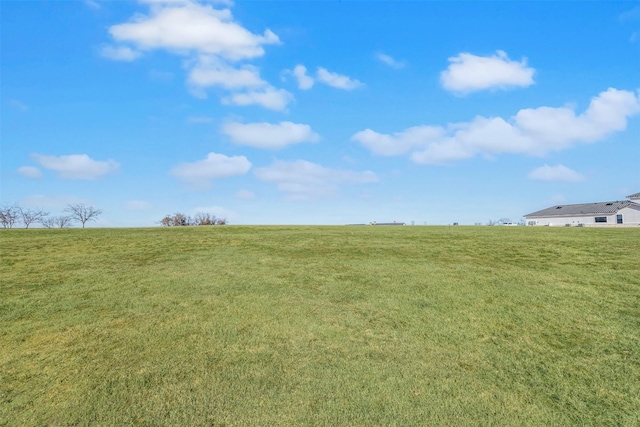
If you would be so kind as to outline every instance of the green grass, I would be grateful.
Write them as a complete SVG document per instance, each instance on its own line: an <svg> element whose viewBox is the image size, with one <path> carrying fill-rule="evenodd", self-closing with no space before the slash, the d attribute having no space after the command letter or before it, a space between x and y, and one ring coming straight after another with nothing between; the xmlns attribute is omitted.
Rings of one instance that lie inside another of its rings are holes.
<svg viewBox="0 0 640 427"><path fill-rule="evenodd" d="M604 229L497 227L222 227L135 229L7 230L0 231L0 425L363 425L623 425L640 426L640 229Z"/></svg>

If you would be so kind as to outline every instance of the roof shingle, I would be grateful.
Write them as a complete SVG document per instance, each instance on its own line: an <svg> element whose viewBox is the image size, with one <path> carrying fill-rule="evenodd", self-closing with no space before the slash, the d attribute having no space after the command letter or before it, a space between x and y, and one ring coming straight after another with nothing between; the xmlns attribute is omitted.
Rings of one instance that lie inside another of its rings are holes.
<svg viewBox="0 0 640 427"><path fill-rule="evenodd" d="M630 206L634 208L640 209L640 204L629 201L616 201L612 202L601 202L580 204L562 205L557 205L525 215L525 217L537 217L560 216L574 216L600 214L613 214L626 207Z"/></svg>

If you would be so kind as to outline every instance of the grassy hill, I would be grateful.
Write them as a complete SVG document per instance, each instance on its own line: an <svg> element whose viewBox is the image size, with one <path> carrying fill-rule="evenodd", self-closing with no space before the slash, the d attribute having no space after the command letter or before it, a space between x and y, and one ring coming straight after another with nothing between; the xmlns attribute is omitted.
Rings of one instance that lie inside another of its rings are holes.
<svg viewBox="0 0 640 427"><path fill-rule="evenodd" d="M609 229L489 227L217 227L132 229L0 230L0 425L630 425L640 425L640 229Z"/></svg>

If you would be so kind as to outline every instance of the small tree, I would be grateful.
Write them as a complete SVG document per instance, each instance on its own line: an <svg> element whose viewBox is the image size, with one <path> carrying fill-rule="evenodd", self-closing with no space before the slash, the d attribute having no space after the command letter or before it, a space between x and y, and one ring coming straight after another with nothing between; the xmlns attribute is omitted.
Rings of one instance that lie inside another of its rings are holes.
<svg viewBox="0 0 640 427"><path fill-rule="evenodd" d="M216 219L215 215L212 215L208 213L204 213L200 212L196 213L194 217L194 221L195 225L215 225L216 223Z"/></svg>
<svg viewBox="0 0 640 427"><path fill-rule="evenodd" d="M69 216L56 216L54 217L45 217L40 221L44 228L69 228L73 222L73 218Z"/></svg>
<svg viewBox="0 0 640 427"><path fill-rule="evenodd" d="M189 224L189 218L185 215L181 213L175 213L173 217L173 225L176 226L188 226Z"/></svg>
<svg viewBox="0 0 640 427"><path fill-rule="evenodd" d="M44 217L39 221L41 225L45 228L52 229L50 228L55 228L56 217Z"/></svg>
<svg viewBox="0 0 640 427"><path fill-rule="evenodd" d="M55 218L55 223L58 228L69 228L73 222L74 219L70 216L59 216Z"/></svg>
<svg viewBox="0 0 640 427"><path fill-rule="evenodd" d="M50 214L45 211L37 209L27 209L19 208L19 213L21 217L23 223L27 229L33 223L40 222Z"/></svg>
<svg viewBox="0 0 640 427"><path fill-rule="evenodd" d="M161 226L191 226L214 225L225 225L228 221L223 218L216 218L215 215L207 213L198 213L193 217L180 213L176 213L173 215L167 215L159 222Z"/></svg>
<svg viewBox="0 0 640 427"><path fill-rule="evenodd" d="M181 213L176 213L173 215L167 215L159 222L163 226L186 226L191 225L192 221L193 221L190 217L185 215Z"/></svg>
<svg viewBox="0 0 640 427"><path fill-rule="evenodd" d="M0 210L0 223L3 228L13 228L13 227L19 219L19 207L15 206L3 206Z"/></svg>
<svg viewBox="0 0 640 427"><path fill-rule="evenodd" d="M72 220L76 220L82 224L82 228L85 228L85 224L89 221L93 221L97 220L98 216L104 212L100 209L97 209L92 206L79 203L80 204L68 205L65 211L69 213Z"/></svg>

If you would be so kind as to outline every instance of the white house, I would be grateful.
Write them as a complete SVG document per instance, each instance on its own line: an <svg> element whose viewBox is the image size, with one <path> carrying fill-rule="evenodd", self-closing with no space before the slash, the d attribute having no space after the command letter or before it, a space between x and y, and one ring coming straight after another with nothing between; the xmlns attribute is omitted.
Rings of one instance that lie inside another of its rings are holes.
<svg viewBox="0 0 640 427"><path fill-rule="evenodd" d="M553 226L640 226L640 193L635 193L626 197L630 200L622 201L604 202L564 205L558 205L525 215L527 225Z"/></svg>

